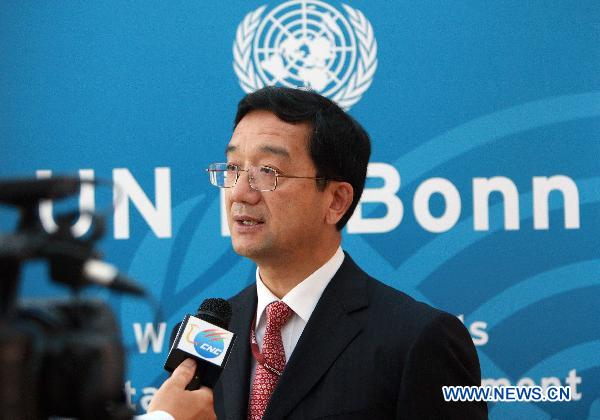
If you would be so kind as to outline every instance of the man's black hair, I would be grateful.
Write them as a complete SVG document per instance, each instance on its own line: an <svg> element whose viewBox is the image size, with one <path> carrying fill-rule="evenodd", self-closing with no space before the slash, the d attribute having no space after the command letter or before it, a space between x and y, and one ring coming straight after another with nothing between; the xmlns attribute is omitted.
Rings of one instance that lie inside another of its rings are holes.
<svg viewBox="0 0 600 420"><path fill-rule="evenodd" d="M265 110L273 113L281 120L290 123L309 122L312 128L308 142L308 150L317 170L316 176L351 183L354 193L353 200L348 210L336 224L336 228L340 230L344 227L354 211L364 188L368 163L371 149L369 136L359 123L332 101L312 91L282 87L270 87L260 89L247 95L239 102L234 127L238 124L245 115L254 110ZM325 183L317 181L318 188L324 189Z"/></svg>

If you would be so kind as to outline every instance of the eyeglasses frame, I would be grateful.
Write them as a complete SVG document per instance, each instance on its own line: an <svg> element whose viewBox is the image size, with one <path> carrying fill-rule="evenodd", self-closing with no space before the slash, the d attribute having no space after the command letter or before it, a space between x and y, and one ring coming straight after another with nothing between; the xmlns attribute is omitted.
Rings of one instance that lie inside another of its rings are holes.
<svg viewBox="0 0 600 420"><path fill-rule="evenodd" d="M278 178L305 179L310 179L326 181L334 181L337 179L322 177L316 177L300 176L281 174L275 169L271 167L263 165L257 166L252 165L245 169L243 169L238 165L231 165L237 167L236 174L236 178L232 185L228 187L224 186L215 186L221 188L233 188L237 183L239 179L240 172L247 172L249 185L253 190L261 192L265 192L272 191L276 190L278 183ZM249 171L252 168L257 168L255 169L265 168L275 172L275 183L273 189L260 190L251 185L251 179L254 178L250 176ZM210 172L224 172L225 170L212 169L208 168L206 170L210 175ZM217 163L213 163L212 165Z"/></svg>

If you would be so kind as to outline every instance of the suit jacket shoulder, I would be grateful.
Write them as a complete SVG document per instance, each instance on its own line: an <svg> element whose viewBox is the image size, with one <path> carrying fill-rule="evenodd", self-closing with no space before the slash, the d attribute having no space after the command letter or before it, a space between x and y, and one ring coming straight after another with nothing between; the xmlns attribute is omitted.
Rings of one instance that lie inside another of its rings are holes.
<svg viewBox="0 0 600 420"><path fill-rule="evenodd" d="M480 386L481 374L477 353L467 330L458 318L446 312L436 309L374 279L369 277L369 283L371 329L375 330L377 324L384 327L387 332L386 339L380 352L389 361L385 363L388 367L396 366L400 369L399 382L396 375L391 380L398 385L395 418L444 419L487 418L487 404L483 402L447 402L443 400L442 385ZM399 358L399 364L394 364L394 358Z"/></svg>

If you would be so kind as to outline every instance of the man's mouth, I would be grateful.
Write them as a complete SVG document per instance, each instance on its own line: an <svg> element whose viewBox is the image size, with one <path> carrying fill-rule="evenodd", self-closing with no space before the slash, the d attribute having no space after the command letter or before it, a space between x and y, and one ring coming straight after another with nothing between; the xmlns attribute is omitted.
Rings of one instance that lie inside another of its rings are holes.
<svg viewBox="0 0 600 420"><path fill-rule="evenodd" d="M260 222L249 220L244 220L240 223L246 226L253 226L259 224L263 222Z"/></svg>
<svg viewBox="0 0 600 420"><path fill-rule="evenodd" d="M236 223L245 226L254 226L265 223L262 219L248 216L234 216L233 218Z"/></svg>

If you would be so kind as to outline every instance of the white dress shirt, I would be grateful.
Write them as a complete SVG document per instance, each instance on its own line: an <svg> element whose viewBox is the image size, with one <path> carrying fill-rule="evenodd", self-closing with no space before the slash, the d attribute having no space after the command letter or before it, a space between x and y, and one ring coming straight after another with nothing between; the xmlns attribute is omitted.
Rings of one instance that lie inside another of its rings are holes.
<svg viewBox="0 0 600 420"><path fill-rule="evenodd" d="M324 290L340 267L345 257L341 247L338 247L336 253L323 265L287 293L281 300L289 306L294 312L290 319L282 328L281 333L287 363L304 329ZM261 348L266 326L266 307L271 303L280 300L265 286L260 277L259 267L256 271L257 302L255 333L259 348ZM256 361L252 356L251 385L254 379L256 368Z"/></svg>

